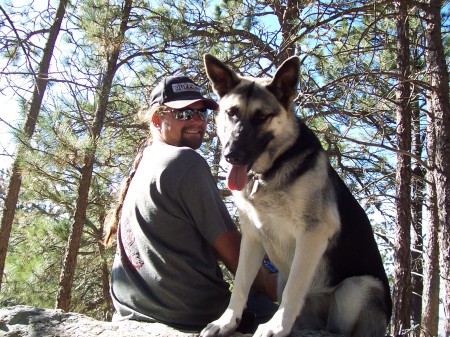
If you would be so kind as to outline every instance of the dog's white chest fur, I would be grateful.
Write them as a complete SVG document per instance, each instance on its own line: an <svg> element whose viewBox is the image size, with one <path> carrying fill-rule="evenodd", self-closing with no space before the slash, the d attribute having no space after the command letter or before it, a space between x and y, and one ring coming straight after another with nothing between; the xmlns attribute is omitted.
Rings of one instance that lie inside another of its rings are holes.
<svg viewBox="0 0 450 337"><path fill-rule="evenodd" d="M330 239L339 229L339 217L337 209L331 206L326 202L326 198L333 198L333 195L326 195L327 178L319 177L317 173L311 173L293 182L291 187L276 191L266 189L256 180L250 182L247 191L234 193L236 204L240 212L242 229L245 235L255 235L262 244L267 254L287 280L296 249L302 242L302 236L311 231L321 231ZM326 268L323 264L318 266L318 272L314 284L327 282L319 275L321 269ZM324 187L323 192L318 192L322 184ZM315 188L310 188L313 183ZM312 241L307 244L314 244Z"/></svg>
<svg viewBox="0 0 450 337"><path fill-rule="evenodd" d="M283 274L286 279L289 274L289 267L292 262L295 250L297 229L292 228L292 223L299 227L303 226L300 215L295 210L294 206L287 193L281 192L266 194L254 198L253 200L243 199L239 201L242 223L242 230L245 232L252 232L258 236L266 251L272 261ZM244 211L246 216L241 215ZM284 247L280 251L279 247ZM247 216L249 221L246 221Z"/></svg>

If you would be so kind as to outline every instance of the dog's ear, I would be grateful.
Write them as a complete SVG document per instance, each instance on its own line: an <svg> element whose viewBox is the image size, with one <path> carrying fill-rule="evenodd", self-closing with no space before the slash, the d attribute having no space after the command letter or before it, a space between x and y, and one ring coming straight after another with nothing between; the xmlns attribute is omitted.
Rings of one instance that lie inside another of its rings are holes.
<svg viewBox="0 0 450 337"><path fill-rule="evenodd" d="M270 84L267 85L267 89L275 95L280 103L285 107L285 109L289 110L291 105L294 98L297 93L297 87L299 79L299 75L300 61L297 56L292 56L285 61L277 70Z"/></svg>
<svg viewBox="0 0 450 337"><path fill-rule="evenodd" d="M204 63L206 72L208 77L212 83L214 91L220 98L224 96L234 88L240 81L236 73L233 71L223 63L213 56L209 54L204 54Z"/></svg>

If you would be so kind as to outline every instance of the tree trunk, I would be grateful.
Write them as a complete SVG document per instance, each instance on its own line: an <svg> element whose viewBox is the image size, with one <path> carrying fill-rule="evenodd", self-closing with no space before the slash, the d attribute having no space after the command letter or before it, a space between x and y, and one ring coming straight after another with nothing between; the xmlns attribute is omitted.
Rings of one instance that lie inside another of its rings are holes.
<svg viewBox="0 0 450 337"><path fill-rule="evenodd" d="M425 185L424 181L425 177L425 173L421 164L416 161L413 168L412 187L412 220L412 235L411 268L412 278L411 321L420 326L422 314L423 271L423 216L424 194ZM418 158L422 157L423 148L421 136L420 110L418 98L413 101L413 109L412 113L413 119L412 124L413 128L412 147L413 154ZM414 334L418 337L420 336L420 330L416 329ZM413 97L419 97L419 93L416 89Z"/></svg>
<svg viewBox="0 0 450 337"><path fill-rule="evenodd" d="M101 269L101 274L103 299L105 307L104 314L104 320L108 320L108 322L112 318L110 314L111 310L113 307L112 300L110 292L110 275L109 271L111 266L107 263L105 247L100 239L98 242L98 247L100 254L102 258Z"/></svg>
<svg viewBox="0 0 450 337"><path fill-rule="evenodd" d="M103 244L104 222L106 214L106 209L101 215L99 220L100 226L97 236L97 244L101 258L102 262L101 263L101 270L102 290L104 305L105 303L104 320L110 321L112 317L108 316L110 312L113 307L112 301L110 293L110 275L109 270L110 266L106 257L106 250L104 244Z"/></svg>
<svg viewBox="0 0 450 337"><path fill-rule="evenodd" d="M63 18L65 15L68 0L61 0L56 12L54 21L49 31L49 35L42 56L35 82L32 99L25 123L23 133L25 138L22 143L25 144L32 138L35 128L40 110L43 98L49 78L48 74L54 49ZM20 170L20 165L21 155L25 150L25 146L20 144L12 166L12 170L5 200L0 227L0 290L4 271L7 251L20 190L22 182L22 174Z"/></svg>
<svg viewBox="0 0 450 337"><path fill-rule="evenodd" d="M440 233L440 261L441 275L443 279L443 294L442 298L443 302L445 317L444 336L450 336L450 222L450 119L449 82L448 70L442 41L441 26L441 0L429 0L429 5L424 7L426 20L426 53L427 73L431 88L429 91L430 103L428 108L434 119L434 134L436 141L434 180L436 185L436 191Z"/></svg>
<svg viewBox="0 0 450 337"><path fill-rule="evenodd" d="M439 251L438 224L439 222L437 212L438 214L437 206L433 203L437 202L435 192L433 191L434 200L430 200L430 206L435 207L435 209L430 209L430 220L428 228L426 232L427 240L424 252L424 276L421 328L423 337L438 336L439 314L439 302L440 284ZM433 186L429 186L430 191L436 188Z"/></svg>
<svg viewBox="0 0 450 337"><path fill-rule="evenodd" d="M86 217L87 208L89 201L89 192L93 171L97 141L100 135L103 125L112 84L117 68L117 64L125 33L132 5L132 0L125 0L122 15L120 28L115 41L111 41L111 48L107 53L107 63L104 77L101 84L99 101L95 113L95 117L92 128L91 139L91 147L87 152L84 159L84 164L81 170L81 174L75 213L67 245L63 264L60 276L58 294L57 292L56 308L68 311L70 308L72 288L78 253Z"/></svg>
<svg viewBox="0 0 450 337"><path fill-rule="evenodd" d="M279 2L274 2L270 5L274 10L275 15L276 15L281 28L281 32L282 40L280 48L280 52L276 61L277 66L281 65L283 61L292 56L296 53L295 47L294 38L298 29L298 25L297 24L300 13L300 6L303 6L300 1L296 0L289 0L286 5L283 5Z"/></svg>
<svg viewBox="0 0 450 337"><path fill-rule="evenodd" d="M425 238L427 238L424 250L424 280L422 302L422 323L421 327L423 337L437 336L438 332L439 312L439 292L440 288L439 261L439 238L438 240L439 224L436 190L434 182L434 176L432 168L427 174L428 186L428 192L427 205L429 216L428 226L426 228ZM431 116L429 116L427 130L427 152L429 156L427 160L429 167L433 168L435 159L435 139L434 124Z"/></svg>
<svg viewBox="0 0 450 337"><path fill-rule="evenodd" d="M411 298L411 253L410 249L411 205L410 193L411 189L411 157L403 154L397 154L396 184L396 206L397 216L396 239L394 251L395 265L394 273L393 312L392 320L393 324L393 335L397 336L410 326ZM398 149L408 153L411 148L411 109L410 102L411 96L410 81L409 40L408 33L409 29L408 18L408 4L404 1L396 1L397 15L397 61L399 77L397 96L397 143Z"/></svg>

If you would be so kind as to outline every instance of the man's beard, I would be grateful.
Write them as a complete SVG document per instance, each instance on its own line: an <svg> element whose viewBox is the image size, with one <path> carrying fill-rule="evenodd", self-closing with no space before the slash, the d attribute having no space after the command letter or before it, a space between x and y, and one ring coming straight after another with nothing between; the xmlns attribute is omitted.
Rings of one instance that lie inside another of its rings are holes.
<svg viewBox="0 0 450 337"><path fill-rule="evenodd" d="M179 146L182 146L189 147L195 150L199 148L203 142L204 134L202 134L197 137L189 136L182 135L182 136L179 142Z"/></svg>

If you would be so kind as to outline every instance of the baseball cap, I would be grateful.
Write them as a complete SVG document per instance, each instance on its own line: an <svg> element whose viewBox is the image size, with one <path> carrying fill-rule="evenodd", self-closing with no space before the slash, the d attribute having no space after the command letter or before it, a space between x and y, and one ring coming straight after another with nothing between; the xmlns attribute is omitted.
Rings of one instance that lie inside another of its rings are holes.
<svg viewBox="0 0 450 337"><path fill-rule="evenodd" d="M150 96L151 106L158 104L167 106L174 109L181 109L199 101L203 102L206 108L214 110L218 108L218 104L213 100L202 96L200 89L190 78L183 76L169 76L163 79L153 90Z"/></svg>

